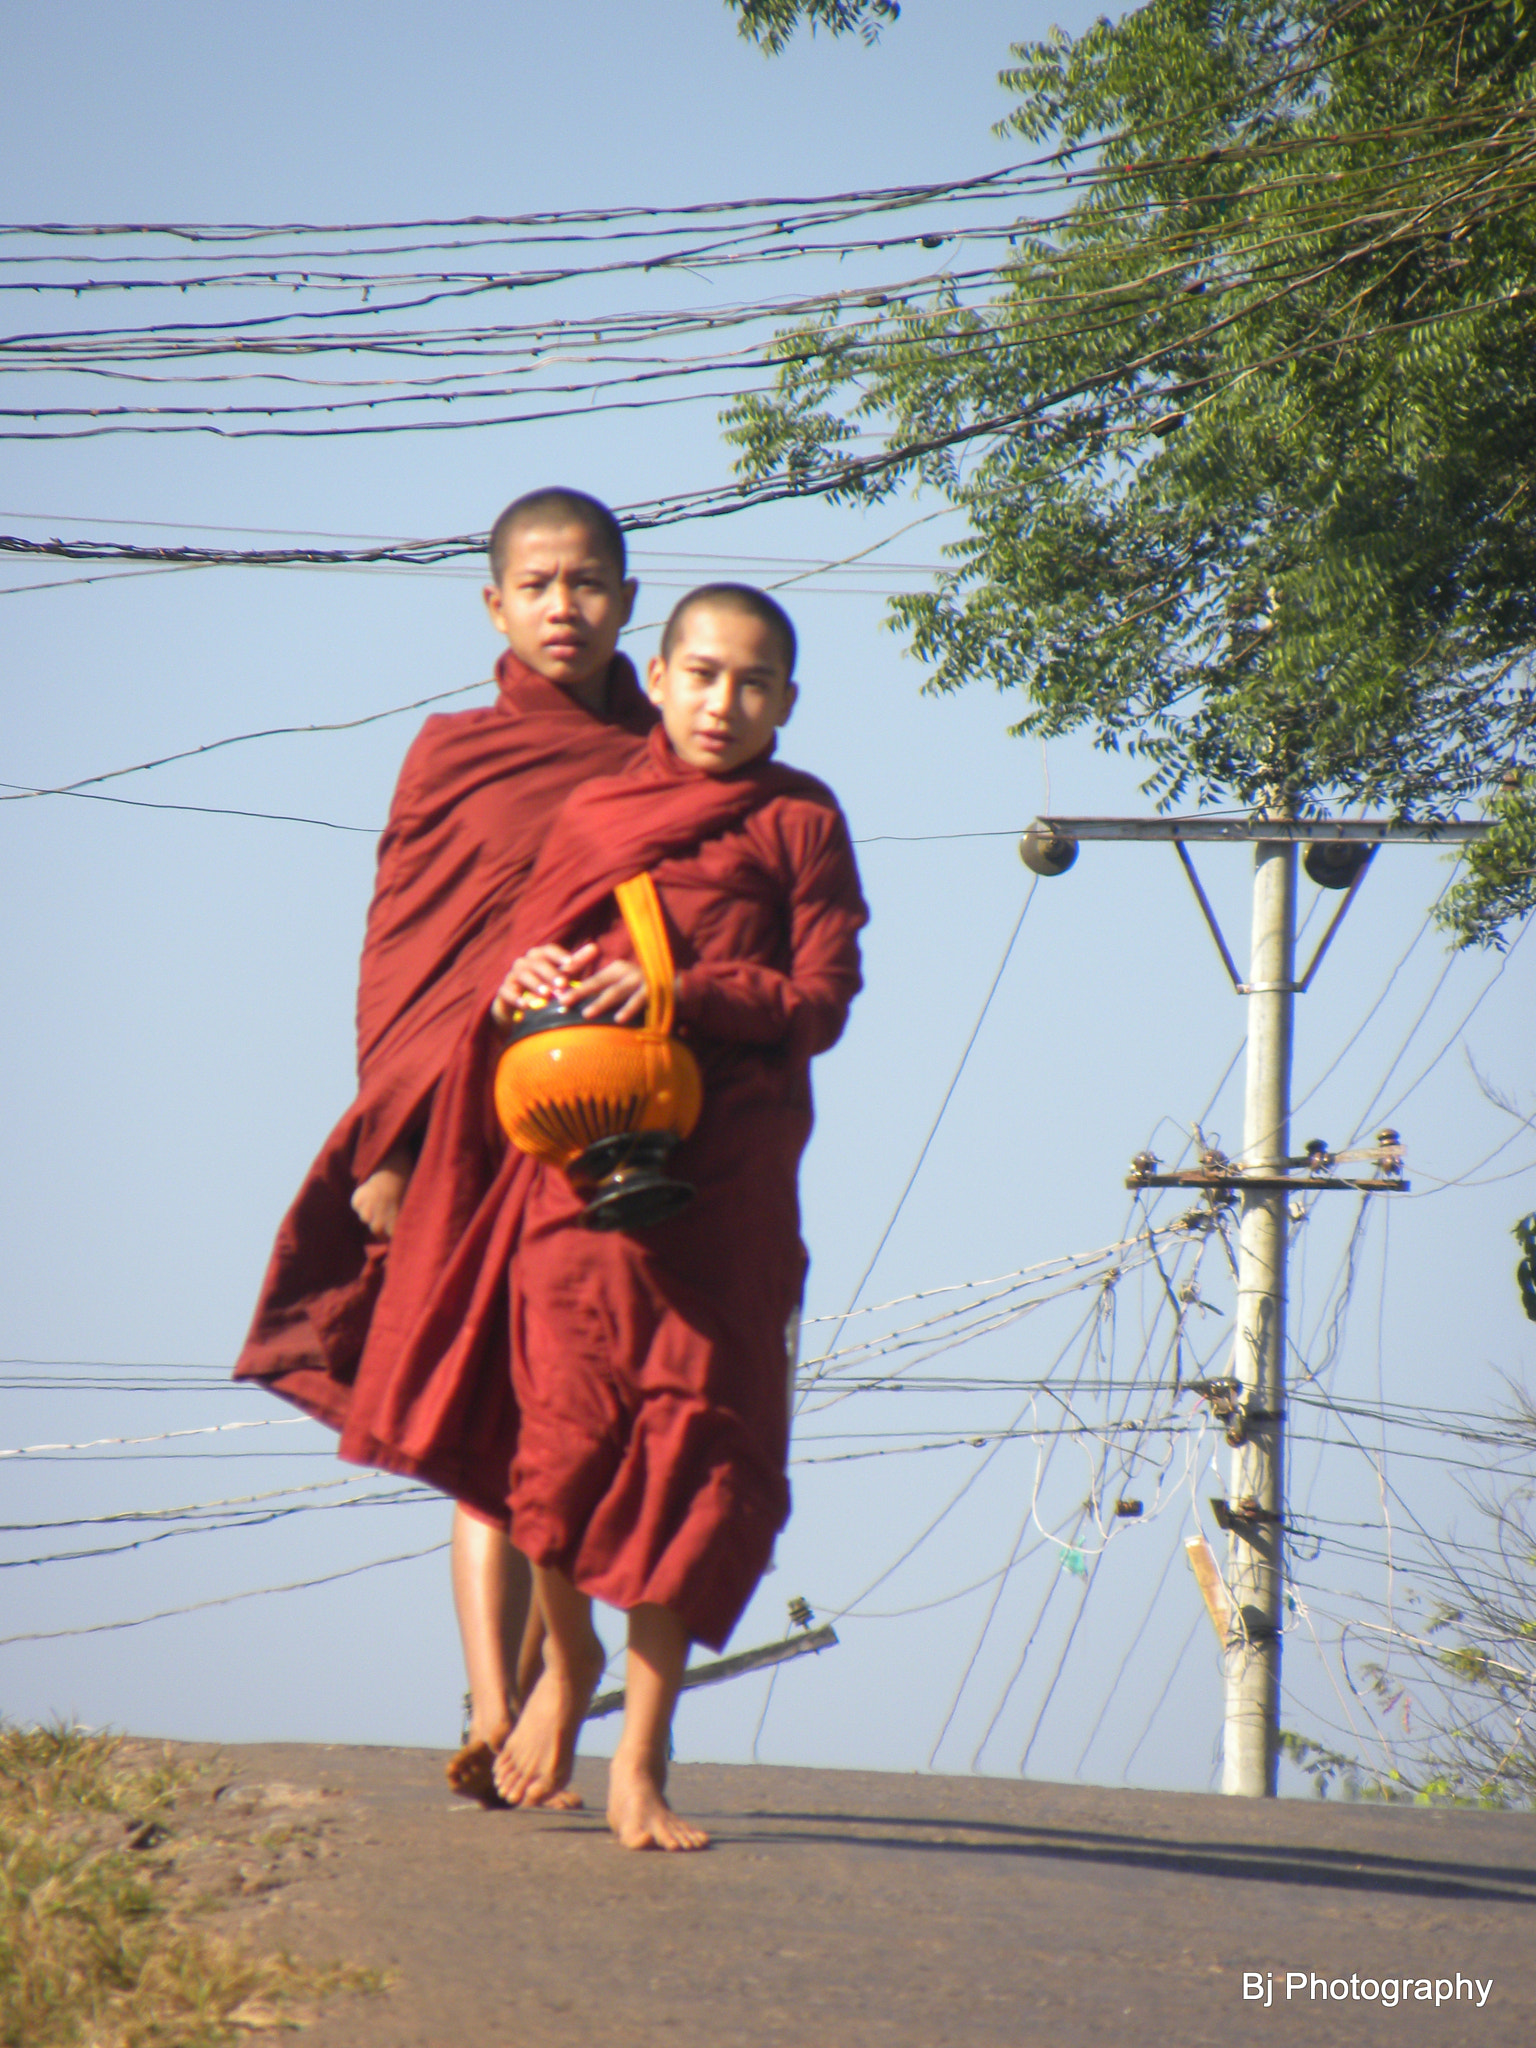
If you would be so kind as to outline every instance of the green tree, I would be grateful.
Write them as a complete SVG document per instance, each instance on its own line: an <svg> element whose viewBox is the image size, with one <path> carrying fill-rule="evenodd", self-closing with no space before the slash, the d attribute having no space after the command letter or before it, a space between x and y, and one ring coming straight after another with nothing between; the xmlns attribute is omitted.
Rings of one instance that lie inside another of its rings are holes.
<svg viewBox="0 0 1536 2048"><path fill-rule="evenodd" d="M1424 1797L1527 1808L1536 1805L1536 1485L1528 1479L1502 1479L1468 1489L1486 1539L1481 1545L1451 1543L1436 1547L1444 1592L1429 1605L1422 1627L1394 1630L1394 1663L1369 1666L1367 1677L1383 1711L1395 1714L1405 1702L1411 1707L1405 1776ZM1536 1450L1536 1411L1528 1394L1513 1385L1501 1435L1510 1463L1526 1462Z"/></svg>
<svg viewBox="0 0 1536 2048"><path fill-rule="evenodd" d="M897 0L726 0L728 10L739 16L739 34L757 42L770 55L781 51L801 24L813 33L822 26L834 37L856 29L867 43L875 39L884 23L895 20L901 11Z"/></svg>
<svg viewBox="0 0 1536 2048"><path fill-rule="evenodd" d="M1512 1233L1516 1238L1522 1254L1516 1268L1516 1282L1525 1316L1536 1322L1536 1211L1512 1225Z"/></svg>
<svg viewBox="0 0 1536 2048"><path fill-rule="evenodd" d="M737 401L725 419L743 477L868 503L912 485L942 493L968 517L933 590L893 601L894 619L942 692L979 680L1021 693L1019 732L1049 736L1087 727L1101 746L1136 755L1157 801L1241 802L1288 812L1358 803L1421 819L1490 800L1501 823L1444 908L1458 940L1489 943L1536 902L1536 803L1525 780L1536 765L1536 42L1528 0L1341 0L1315 7L1275 0L1154 0L1120 22L1015 48L1007 132L1049 147L1057 210L1020 226L1008 260L980 291L952 282L863 316L834 316L781 335L774 391Z"/></svg>

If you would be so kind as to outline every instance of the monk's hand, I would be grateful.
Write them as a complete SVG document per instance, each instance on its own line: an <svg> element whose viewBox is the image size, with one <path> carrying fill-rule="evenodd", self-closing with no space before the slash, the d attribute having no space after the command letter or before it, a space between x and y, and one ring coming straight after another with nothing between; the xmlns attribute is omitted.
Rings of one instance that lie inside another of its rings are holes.
<svg viewBox="0 0 1536 2048"><path fill-rule="evenodd" d="M374 1237L387 1239L393 1236L412 1167L411 1157L403 1152L390 1155L376 1171L356 1187L350 1202L355 1214Z"/></svg>
<svg viewBox="0 0 1536 2048"><path fill-rule="evenodd" d="M626 1024L638 1017L645 1008L647 993L645 978L638 964L632 960L613 960L582 981L580 1009L583 1016L589 1019L603 1018L614 1023Z"/></svg>
<svg viewBox="0 0 1536 2048"><path fill-rule="evenodd" d="M573 992L583 971L597 956L597 947L589 943L573 953L556 944L539 945L518 958L503 982L490 1008L496 1026L504 1031L509 1025L513 1014L531 996L545 1002L564 1003Z"/></svg>

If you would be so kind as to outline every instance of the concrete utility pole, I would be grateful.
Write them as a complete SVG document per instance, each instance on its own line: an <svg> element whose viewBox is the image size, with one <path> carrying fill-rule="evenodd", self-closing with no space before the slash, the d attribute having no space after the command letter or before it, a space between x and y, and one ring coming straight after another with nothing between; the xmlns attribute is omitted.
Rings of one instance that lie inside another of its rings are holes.
<svg viewBox="0 0 1536 2048"><path fill-rule="evenodd" d="M1233 1376L1242 1382L1241 1426L1231 1465L1230 1500L1248 1509L1231 1527L1227 1576L1234 1617L1226 1653L1223 1791L1253 1797L1275 1796L1277 1786L1282 1514L1281 1486L1286 1324L1287 1190L1273 1186L1242 1191ZM1247 992L1248 1021L1243 1161L1249 1171L1283 1177L1290 1159L1289 1119L1295 985L1296 846L1291 842L1255 842L1251 961Z"/></svg>
<svg viewBox="0 0 1536 2048"><path fill-rule="evenodd" d="M1198 1382L1233 1446L1229 1497L1210 1504L1230 1540L1226 1582L1217 1586L1214 1563L1203 1541L1191 1561L1226 1645L1223 1791L1240 1796L1274 1797L1277 1790L1284 1526L1283 1473L1287 1246L1291 1196L1348 1189L1364 1194L1407 1192L1397 1132L1380 1131L1375 1146L1350 1150L1341 1157L1375 1164L1371 1175L1339 1173L1339 1159L1319 1140L1300 1157L1292 1156L1289 1121L1295 995L1307 991L1379 846L1406 843L1467 844L1491 830L1486 822L1287 819L1261 815L1243 818L1038 818L1019 842L1024 864L1043 877L1063 875L1074 865L1080 841L1173 842L1235 991L1248 1002L1244 1143L1240 1161L1206 1151L1199 1166L1162 1172L1152 1154L1137 1154L1127 1187L1200 1189L1213 1202L1240 1202L1237 1301L1230 1378ZM1192 842L1252 843L1255 866L1250 980L1242 981L1187 849ZM1307 846L1306 871L1321 888L1346 892L1298 980L1295 961L1297 846Z"/></svg>

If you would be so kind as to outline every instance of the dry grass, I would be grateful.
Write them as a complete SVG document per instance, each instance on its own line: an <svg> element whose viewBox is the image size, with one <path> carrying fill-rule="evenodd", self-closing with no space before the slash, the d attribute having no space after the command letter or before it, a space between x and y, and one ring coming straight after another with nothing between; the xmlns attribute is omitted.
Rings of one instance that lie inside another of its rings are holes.
<svg viewBox="0 0 1536 2048"><path fill-rule="evenodd" d="M189 1802L198 1774L196 1767L137 1750L116 1739L65 1728L20 1730L0 1727L0 2043L5 2048L212 2048L262 2031L302 2025L318 1999L333 1991L379 1989L378 1973L313 1967L284 1954L262 1954L208 1926L215 1902L178 1874L175 1854L178 1801Z"/></svg>

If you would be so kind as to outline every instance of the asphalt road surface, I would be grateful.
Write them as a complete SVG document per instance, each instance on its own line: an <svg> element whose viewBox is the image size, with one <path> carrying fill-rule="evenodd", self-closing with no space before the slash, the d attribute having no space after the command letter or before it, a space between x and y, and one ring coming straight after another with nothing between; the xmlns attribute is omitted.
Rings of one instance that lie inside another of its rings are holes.
<svg viewBox="0 0 1536 2048"><path fill-rule="evenodd" d="M256 1861L242 1866L240 1917L263 1943L389 1970L388 1993L334 2000L302 2035L307 2048L778 2048L947 2048L947 2044L1252 2048L1305 2042L1530 2048L1536 2043L1536 1816L1290 1801L1264 1803L989 1779L679 1765L672 1786L679 1809L711 1827L716 1845L696 1856L621 1851L601 1821L602 1765L577 1766L590 1814L485 1813L447 1795L439 1752L269 1745L192 1752L217 1759L208 1813L244 1817Z"/></svg>

